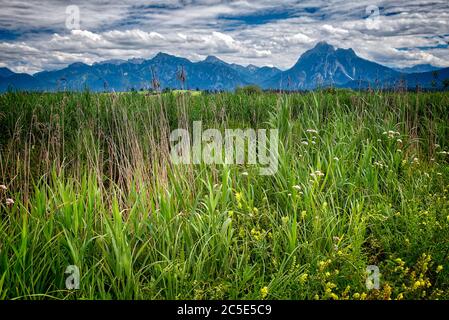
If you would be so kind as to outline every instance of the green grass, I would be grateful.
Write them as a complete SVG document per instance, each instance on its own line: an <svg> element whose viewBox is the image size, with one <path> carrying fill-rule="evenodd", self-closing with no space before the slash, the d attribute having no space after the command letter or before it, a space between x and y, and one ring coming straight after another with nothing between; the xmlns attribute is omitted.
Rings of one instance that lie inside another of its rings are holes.
<svg viewBox="0 0 449 320"><path fill-rule="evenodd" d="M167 92L162 92L162 94L166 94L164 95L171 94L177 95L182 94L188 94L193 96L197 96L202 94L202 91L192 90L188 90L174 89ZM141 91L135 91L135 93L142 94L148 94L149 92L145 90ZM120 92L120 94L128 94L133 92ZM155 92L150 93L154 95L157 93Z"/></svg>
<svg viewBox="0 0 449 320"><path fill-rule="evenodd" d="M0 181L9 189L0 191L0 299L281 299L449 299L449 154L449 93L362 93L339 91L288 95L229 93L206 95L165 94L158 96L131 94L60 93L55 94L11 93L0 95ZM256 166L232 165L172 165L169 160L168 134L177 127L190 128L194 120L202 120L205 128L279 128L279 171L274 176L260 176ZM64 270L70 265L78 265L81 275L80 290L66 290ZM368 290L365 285L367 265L377 265L381 271L380 290ZM314 177L310 174L319 170L325 175ZM6 205L6 198L14 199L14 205Z"/></svg>

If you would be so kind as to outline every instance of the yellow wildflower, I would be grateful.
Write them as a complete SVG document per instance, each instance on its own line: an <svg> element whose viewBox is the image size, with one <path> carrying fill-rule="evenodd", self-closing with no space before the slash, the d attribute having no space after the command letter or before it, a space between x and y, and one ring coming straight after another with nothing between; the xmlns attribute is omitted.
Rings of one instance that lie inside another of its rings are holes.
<svg viewBox="0 0 449 320"><path fill-rule="evenodd" d="M334 300L339 300L338 294L337 296L335 293L330 293L330 298Z"/></svg>
<svg viewBox="0 0 449 320"><path fill-rule="evenodd" d="M417 289L421 286L421 282L418 280L414 283L413 288L413 289Z"/></svg>
<svg viewBox="0 0 449 320"><path fill-rule="evenodd" d="M267 297L269 291L267 286L264 287L260 289L261 298L264 299Z"/></svg>
<svg viewBox="0 0 449 320"><path fill-rule="evenodd" d="M303 274L299 277L299 281L302 285L303 284L307 281L308 277L308 275L309 274L305 273Z"/></svg>
<svg viewBox="0 0 449 320"><path fill-rule="evenodd" d="M238 192L236 193L235 194L235 195L237 202L241 202L242 198L242 193Z"/></svg>

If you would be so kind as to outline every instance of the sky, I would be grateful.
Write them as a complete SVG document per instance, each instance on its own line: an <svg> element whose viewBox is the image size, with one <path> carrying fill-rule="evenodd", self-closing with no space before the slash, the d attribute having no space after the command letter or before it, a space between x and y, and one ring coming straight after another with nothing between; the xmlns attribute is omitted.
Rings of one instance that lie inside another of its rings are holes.
<svg viewBox="0 0 449 320"><path fill-rule="evenodd" d="M60 69L74 62L92 63L112 59L151 58L160 51L198 61L209 55L214 55L225 61L232 63L275 66L285 70L295 64L301 54L312 47L319 41L325 41L337 47L352 48L361 57L392 67L405 67L426 63L449 68L449 0L424 1L418 0L399 1L283 0L279 1L267 0L186 0L150 1L130 0L112 1L108 0L74 1L48 0L0 0L0 67L7 67L16 72L34 73L44 70Z"/></svg>

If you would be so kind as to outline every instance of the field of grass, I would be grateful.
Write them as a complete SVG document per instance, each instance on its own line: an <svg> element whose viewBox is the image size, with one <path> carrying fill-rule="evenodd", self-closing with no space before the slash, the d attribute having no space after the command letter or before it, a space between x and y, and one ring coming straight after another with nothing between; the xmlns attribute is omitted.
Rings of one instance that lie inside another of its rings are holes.
<svg viewBox="0 0 449 320"><path fill-rule="evenodd" d="M449 93L376 93L343 91L331 92L318 91L304 94L259 94L229 93L192 95L172 94L149 96L139 94L39 93L8 93L0 95L0 184L4 185L0 190L0 299L398 299L449 299ZM174 128L190 128L194 120L202 120L205 128L279 128L279 171L271 176L260 176L255 165L173 165L170 161L168 136ZM77 265L81 277L79 290L67 290L65 269L70 265ZM380 273L380 289L368 290L365 282L368 265L378 266Z"/></svg>

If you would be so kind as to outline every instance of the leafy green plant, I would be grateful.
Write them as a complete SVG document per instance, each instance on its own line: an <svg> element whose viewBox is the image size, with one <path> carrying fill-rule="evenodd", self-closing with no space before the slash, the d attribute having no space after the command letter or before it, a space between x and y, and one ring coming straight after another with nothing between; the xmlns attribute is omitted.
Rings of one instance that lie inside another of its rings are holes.
<svg viewBox="0 0 449 320"><path fill-rule="evenodd" d="M449 95L443 92L423 93L356 92L339 90L285 94L241 91L234 93L192 95L169 92L155 94L73 93L8 93L0 95L0 214L0 299L386 299L448 299L448 286L449 185L447 177L449 173ZM279 128L279 166L276 175L260 176L254 165L174 165L170 162L169 133L180 126L188 128L199 119L206 128ZM367 265L378 265L382 276L379 290L367 290L365 283ZM65 289L65 272L68 265L77 265L80 271L80 289L75 291Z"/></svg>

